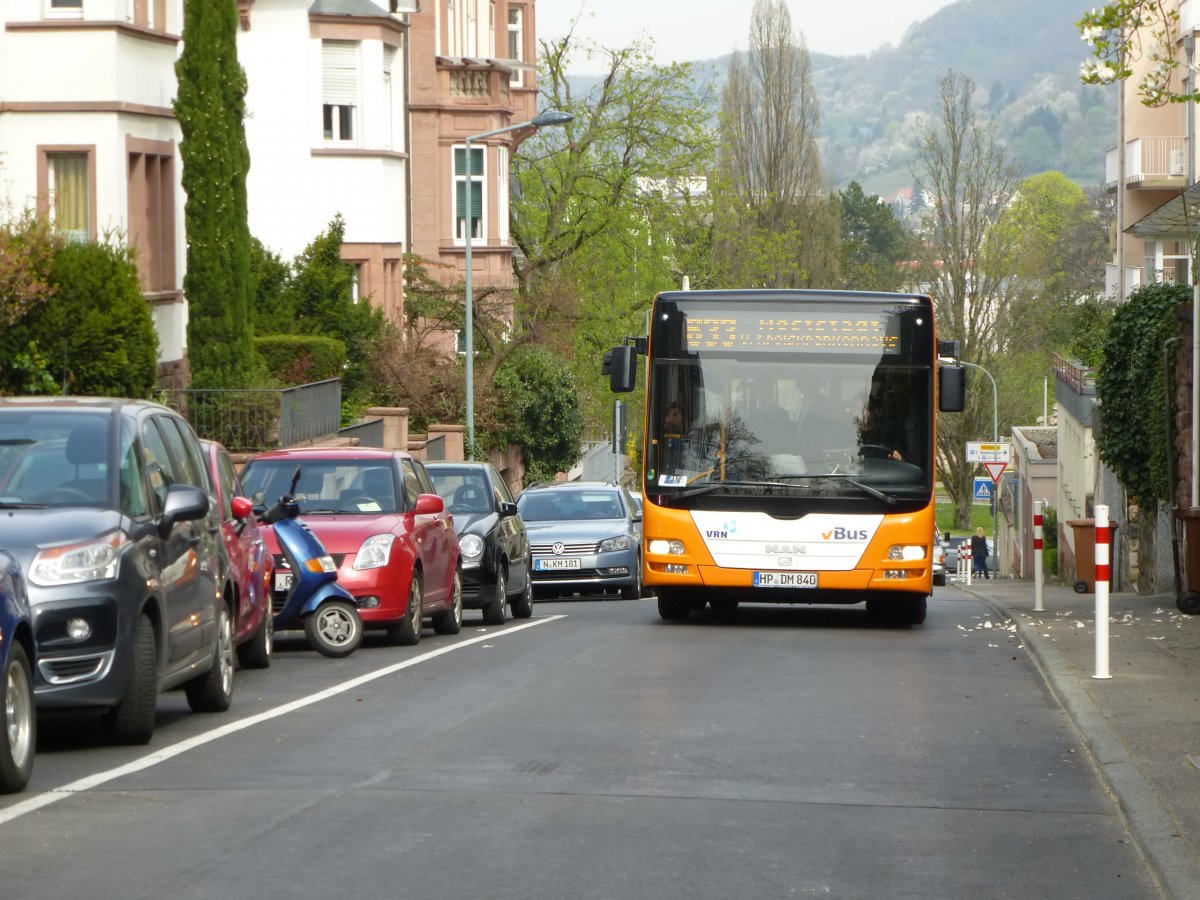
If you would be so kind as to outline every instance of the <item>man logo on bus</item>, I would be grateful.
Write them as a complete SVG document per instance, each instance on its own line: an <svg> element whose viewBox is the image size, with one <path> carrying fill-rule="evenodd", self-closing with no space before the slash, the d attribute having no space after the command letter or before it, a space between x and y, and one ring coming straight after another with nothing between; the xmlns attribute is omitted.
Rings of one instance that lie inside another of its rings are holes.
<svg viewBox="0 0 1200 900"><path fill-rule="evenodd" d="M829 531L821 533L822 540L829 540L842 541L851 540L867 540L869 535L866 529L851 530L838 526Z"/></svg>

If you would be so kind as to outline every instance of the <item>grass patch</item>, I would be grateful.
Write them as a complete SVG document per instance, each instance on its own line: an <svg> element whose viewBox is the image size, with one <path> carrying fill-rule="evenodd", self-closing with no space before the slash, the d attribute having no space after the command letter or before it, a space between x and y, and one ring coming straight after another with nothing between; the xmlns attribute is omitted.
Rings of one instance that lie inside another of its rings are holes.
<svg viewBox="0 0 1200 900"><path fill-rule="evenodd" d="M955 507L950 501L935 503L935 520L938 531L944 535L948 531L952 534L974 534L976 528L982 527L986 535L992 536L994 528L994 519L991 513L991 504L971 504L971 523L969 529L960 528L955 523Z"/></svg>

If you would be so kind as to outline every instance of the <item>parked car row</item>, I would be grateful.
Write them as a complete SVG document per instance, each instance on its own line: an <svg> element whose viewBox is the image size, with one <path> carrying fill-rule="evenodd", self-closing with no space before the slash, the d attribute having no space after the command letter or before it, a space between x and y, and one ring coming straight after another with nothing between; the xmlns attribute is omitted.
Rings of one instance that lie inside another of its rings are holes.
<svg viewBox="0 0 1200 900"><path fill-rule="evenodd" d="M417 644L426 620L442 635L460 631L464 607L481 609L487 624L531 616L534 595L605 591L641 596L640 514L623 488L602 484L556 484L526 490L518 502L489 463L423 463L405 452L366 448L306 448L265 452L249 460L240 472L221 444L199 440L182 415L156 403L116 398L0 398L0 662L4 676L4 734L0 741L0 793L22 790L33 768L38 716L98 711L106 738L120 744L148 743L154 732L158 693L181 688L194 712L224 711L233 703L235 668L268 668L277 630L302 627L324 655L343 656L355 650L365 629L378 629L397 644ZM324 585L308 608L289 605L314 568ZM315 549L300 557L285 538L283 518Z"/></svg>

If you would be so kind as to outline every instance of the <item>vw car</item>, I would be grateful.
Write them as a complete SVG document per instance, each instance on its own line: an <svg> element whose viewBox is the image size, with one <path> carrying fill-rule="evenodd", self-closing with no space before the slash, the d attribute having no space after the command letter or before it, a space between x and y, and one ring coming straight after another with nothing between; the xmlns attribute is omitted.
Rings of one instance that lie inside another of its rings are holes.
<svg viewBox="0 0 1200 900"><path fill-rule="evenodd" d="M517 502L528 532L532 556L532 581L535 596L551 597L574 593L619 592L628 600L641 597L640 514L635 512L627 492L621 486L597 482L558 482L526 488Z"/></svg>
<svg viewBox="0 0 1200 900"><path fill-rule="evenodd" d="M22 576L16 561L7 553L0 551L0 665L4 698L3 734L0 738L0 794L14 793L24 789L32 773L37 729L32 668L36 658L32 639L30 610Z"/></svg>
<svg viewBox="0 0 1200 900"><path fill-rule="evenodd" d="M221 525L221 537L225 548L226 577L233 587L234 638L239 664L245 668L269 668L273 649L273 622L270 593L273 574L273 559L267 549L250 502L246 497L231 457L224 446L214 441L200 441L213 485L214 498Z"/></svg>
<svg viewBox="0 0 1200 900"><path fill-rule="evenodd" d="M482 609L485 624L504 624L508 607L514 618L526 618L532 614L532 591L529 543L524 523L509 488L497 470L490 463L456 462L427 464L426 468L437 491L453 516L462 559L463 601L465 607Z"/></svg>
<svg viewBox="0 0 1200 900"><path fill-rule="evenodd" d="M411 645L419 642L424 618L431 618L437 634L457 634L461 627L463 598L459 564L459 545L451 517L420 460L403 451L356 447L313 448L275 450L255 455L241 470L243 485L256 509L269 506L289 490L297 466L301 469L294 496L302 521L326 547L337 568L337 582L353 596L365 629L383 629L392 642ZM267 527L264 535L276 565L272 607L285 603L290 573L272 529Z"/></svg>
<svg viewBox="0 0 1200 900"><path fill-rule="evenodd" d="M137 400L58 397L0 398L0 544L17 560L26 581L36 656L34 684L38 713L101 711L103 731L115 743L147 743L154 732L158 691L183 687L193 711L222 711L230 706L234 689L233 588L223 580L218 521L210 500L211 486L198 439L182 415L156 403Z"/></svg>

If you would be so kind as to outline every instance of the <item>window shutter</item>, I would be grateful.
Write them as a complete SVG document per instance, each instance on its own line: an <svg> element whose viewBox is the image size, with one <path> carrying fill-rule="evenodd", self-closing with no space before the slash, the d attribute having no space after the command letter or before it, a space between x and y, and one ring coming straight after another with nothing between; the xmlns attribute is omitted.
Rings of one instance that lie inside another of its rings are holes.
<svg viewBox="0 0 1200 900"><path fill-rule="evenodd" d="M336 41L322 41L323 83L323 104L353 106L357 105L358 91L357 67L358 61L358 46L356 42Z"/></svg>

